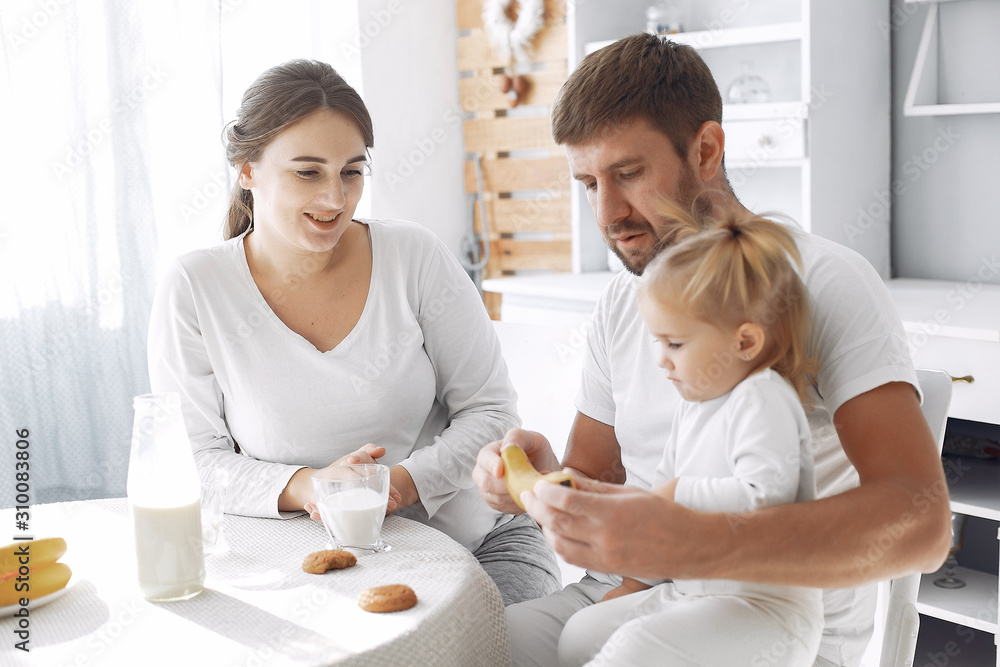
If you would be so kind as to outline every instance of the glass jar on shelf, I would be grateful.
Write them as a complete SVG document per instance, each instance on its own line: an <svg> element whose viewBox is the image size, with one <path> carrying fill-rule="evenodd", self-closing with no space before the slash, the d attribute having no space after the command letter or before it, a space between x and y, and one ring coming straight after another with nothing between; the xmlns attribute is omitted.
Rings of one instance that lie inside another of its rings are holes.
<svg viewBox="0 0 1000 667"><path fill-rule="evenodd" d="M742 72L727 89L727 102L731 104L765 103L770 101L770 86L766 79L755 73L752 61L742 61Z"/></svg>
<svg viewBox="0 0 1000 667"><path fill-rule="evenodd" d="M675 34L683 31L682 22L682 9L680 0L665 0L657 4L649 6L646 11L646 31L651 34Z"/></svg>
<svg viewBox="0 0 1000 667"><path fill-rule="evenodd" d="M963 546L966 515L958 513L952 513L952 534L951 545L944 568L944 576L934 580L936 586L947 589L958 589L966 586L966 582L956 576L958 562L956 556Z"/></svg>

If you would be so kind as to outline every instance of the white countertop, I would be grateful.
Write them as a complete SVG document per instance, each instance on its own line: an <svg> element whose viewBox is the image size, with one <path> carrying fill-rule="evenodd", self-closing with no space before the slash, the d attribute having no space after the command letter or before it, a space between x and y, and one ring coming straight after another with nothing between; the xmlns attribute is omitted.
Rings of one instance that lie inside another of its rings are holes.
<svg viewBox="0 0 1000 667"><path fill-rule="evenodd" d="M1000 285L984 284L977 280L962 282L910 279L894 279L887 282L888 286L908 332L994 342L1000 342Z"/></svg>
<svg viewBox="0 0 1000 667"><path fill-rule="evenodd" d="M616 274L610 271L570 273L555 273L487 279L482 281L483 290L508 295L540 297L596 303L604 289Z"/></svg>

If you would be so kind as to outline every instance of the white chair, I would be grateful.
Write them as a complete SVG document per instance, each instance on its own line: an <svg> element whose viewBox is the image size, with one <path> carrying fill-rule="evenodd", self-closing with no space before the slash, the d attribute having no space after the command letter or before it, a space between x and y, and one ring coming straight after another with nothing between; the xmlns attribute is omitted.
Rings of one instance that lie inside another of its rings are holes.
<svg viewBox="0 0 1000 667"><path fill-rule="evenodd" d="M882 639L879 667L912 667L913 663L919 626L919 615L916 608L916 602L920 581L920 574L911 574L888 581L880 582L875 634L878 636L880 626L884 627ZM940 453L942 447L952 393L952 379L945 371L920 369L916 372L923 395L922 413L927 421Z"/></svg>

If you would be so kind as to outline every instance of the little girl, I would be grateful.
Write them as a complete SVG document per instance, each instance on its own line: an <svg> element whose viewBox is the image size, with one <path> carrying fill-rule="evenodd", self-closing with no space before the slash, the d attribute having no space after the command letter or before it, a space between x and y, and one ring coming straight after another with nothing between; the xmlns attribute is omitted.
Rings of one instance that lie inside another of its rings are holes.
<svg viewBox="0 0 1000 667"><path fill-rule="evenodd" d="M648 265L639 283L638 304L644 322L661 347L659 362L684 399L677 409L664 455L656 474L654 492L693 510L728 513L733 531L741 530L741 513L781 504L815 499L810 432L803 406L816 364L807 352L810 324L807 292L794 267L801 261L792 236L782 226L760 217L743 220L693 225L698 231L667 248ZM820 589L720 580L644 581L623 577L623 585L571 618L560 639L560 664L621 664L620 648L633 636L653 637L663 649L647 659L654 665L813 665L824 623Z"/></svg>

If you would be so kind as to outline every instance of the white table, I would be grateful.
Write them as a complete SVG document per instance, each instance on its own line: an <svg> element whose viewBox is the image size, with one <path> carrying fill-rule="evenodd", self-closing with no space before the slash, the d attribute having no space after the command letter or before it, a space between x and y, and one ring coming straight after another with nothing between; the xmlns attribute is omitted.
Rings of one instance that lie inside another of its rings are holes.
<svg viewBox="0 0 1000 667"><path fill-rule="evenodd" d="M37 505L31 509L30 534L36 537L62 536L69 546L62 560L74 570L67 594L30 612L30 654L15 649L15 618L0 618L0 664L33 666L168 665L172 667L290 665L509 665L509 650L502 599L494 584L466 549L440 532L416 522L389 516L382 532L392 551L360 557L354 568L314 576L300 570L304 555L323 548L328 538L321 524L304 517L282 521L226 515L224 529L228 550L206 558L206 590L188 601L161 603L145 602L138 589L127 506L123 499ZM394 583L408 584L417 594L418 604L409 610L387 614L366 613L356 606L357 593L369 587ZM10 543L15 533L13 509L0 510L0 525L9 530L0 543Z"/></svg>

